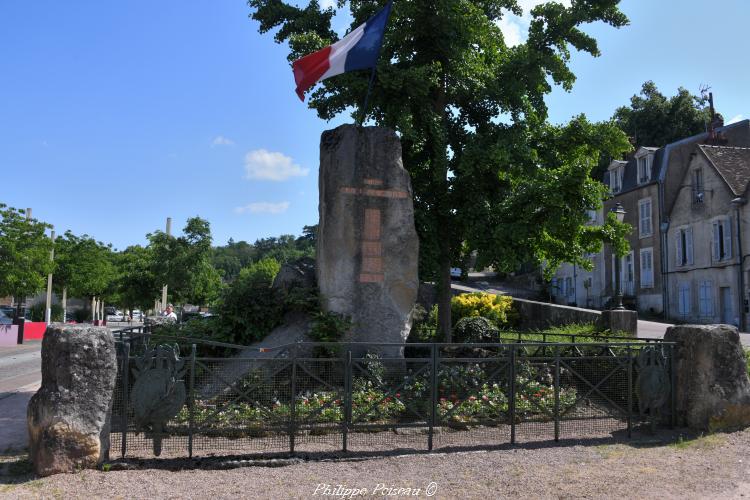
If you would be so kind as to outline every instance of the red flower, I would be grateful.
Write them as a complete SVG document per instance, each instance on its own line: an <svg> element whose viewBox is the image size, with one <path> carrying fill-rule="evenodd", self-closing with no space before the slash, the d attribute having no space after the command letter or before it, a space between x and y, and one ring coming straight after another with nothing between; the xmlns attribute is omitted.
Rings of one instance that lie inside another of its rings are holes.
<svg viewBox="0 0 750 500"><path fill-rule="evenodd" d="M483 401L488 401L489 399L487 395L483 395L482 398Z"/></svg>
<svg viewBox="0 0 750 500"><path fill-rule="evenodd" d="M475 401L476 399L476 397L474 396L470 396L468 399L471 401Z"/></svg>

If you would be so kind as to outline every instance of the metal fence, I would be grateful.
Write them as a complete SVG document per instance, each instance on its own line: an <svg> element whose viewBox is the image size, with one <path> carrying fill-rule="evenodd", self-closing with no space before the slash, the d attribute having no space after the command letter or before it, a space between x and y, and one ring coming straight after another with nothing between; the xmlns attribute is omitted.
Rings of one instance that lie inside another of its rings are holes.
<svg viewBox="0 0 750 500"><path fill-rule="evenodd" d="M302 343L268 349L176 338L150 338L131 333L118 342L119 374L113 402L111 437L113 456L182 456L290 452L380 451L488 446L543 440L602 438L630 434L634 426L647 421L669 424L673 413L673 343L616 339L595 343L514 342L495 344L358 344Z"/></svg>

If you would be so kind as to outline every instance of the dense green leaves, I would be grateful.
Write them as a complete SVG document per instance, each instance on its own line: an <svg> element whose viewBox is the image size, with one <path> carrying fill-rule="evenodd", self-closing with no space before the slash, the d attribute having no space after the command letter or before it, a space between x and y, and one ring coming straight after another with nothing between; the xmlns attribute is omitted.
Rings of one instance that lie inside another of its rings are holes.
<svg viewBox="0 0 750 500"><path fill-rule="evenodd" d="M636 146L647 146L660 147L680 139L707 131L711 118L706 96L694 96L687 90L681 87L673 97L667 97L661 93L652 81L648 81L643 84L640 95L634 95L629 106L624 106L617 109L613 117L621 129L633 139Z"/></svg>
<svg viewBox="0 0 750 500"><path fill-rule="evenodd" d="M395 129L401 136L404 165L411 174L420 244L420 275L423 280L437 279L441 284L441 330L449 332L449 268L467 249L482 249L499 268L511 268L524 260L555 262L578 259L581 251L591 247L594 233L584 228L585 210L599 207L604 190L590 179L591 168L597 164L600 155L617 156L628 147L622 133L610 124L591 125L581 116L564 128L546 125L547 110L544 99L555 83L570 91L576 78L569 68L570 47L596 56L600 53L596 41L579 28L584 24L599 21L619 28L629 21L617 7L620 0L574 0L569 8L553 1L533 8L527 42L508 48L498 24L508 12L522 13L515 0L403 0L395 2L387 29L368 115L375 123ZM260 22L261 33L276 29L275 41L289 43L291 61L338 39L330 27L331 11L320 11L315 0L304 8L278 0L249 0L253 18ZM328 79L310 94L309 106L324 120L359 107L367 87L369 72L354 72ZM351 0L348 4L355 28L384 5L383 1Z"/></svg>
<svg viewBox="0 0 750 500"><path fill-rule="evenodd" d="M46 284L47 274L52 271L53 265L49 256L53 246L52 240L44 233L52 226L34 219L27 219L24 211L0 203L0 297L11 295L21 299L40 291Z"/></svg>
<svg viewBox="0 0 750 500"><path fill-rule="evenodd" d="M77 236L68 230L64 235L56 240L55 249L55 271L53 281L55 288L59 291L66 287L70 296L90 298L96 296L100 296L110 290L116 275L115 259L110 245L106 245L87 235Z"/></svg>
<svg viewBox="0 0 750 500"><path fill-rule="evenodd" d="M166 284L172 301L179 303L206 304L214 300L218 295L221 285L220 275L211 263L212 253L210 223L199 217L194 217L187 220L182 235L174 237L160 231L147 235L152 256L150 271L157 283Z"/></svg>

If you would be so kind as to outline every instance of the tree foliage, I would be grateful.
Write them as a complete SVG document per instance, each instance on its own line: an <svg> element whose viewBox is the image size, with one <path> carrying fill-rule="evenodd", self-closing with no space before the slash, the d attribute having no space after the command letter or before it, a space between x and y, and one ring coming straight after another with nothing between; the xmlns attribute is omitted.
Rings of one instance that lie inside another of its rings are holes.
<svg viewBox="0 0 750 500"><path fill-rule="evenodd" d="M642 86L640 94L631 96L630 105L619 107L615 112L613 118L619 127L634 140L635 146L647 146L660 147L683 138L705 132L711 121L710 111L706 96L695 96L684 88L680 87L674 96L668 97L661 93L653 81L647 81Z"/></svg>
<svg viewBox="0 0 750 500"><path fill-rule="evenodd" d="M212 241L209 221L198 217L188 218L182 235L174 237L160 231L147 235L152 256L150 271L157 283L168 285L168 291L174 302L198 304L206 304L217 298L221 285L220 275L211 263Z"/></svg>
<svg viewBox="0 0 750 500"><path fill-rule="evenodd" d="M36 293L46 285L46 276L53 270L53 265L50 259L50 253L53 247L53 241L44 233L52 226L34 219L27 219L24 210L13 208L0 203L0 297L12 295L20 300Z"/></svg>
<svg viewBox="0 0 750 500"><path fill-rule="evenodd" d="M570 91L576 78L568 67L571 48L598 56L597 41L580 29L583 24L599 21L619 28L629 21L618 8L619 0L577 0L569 8L553 1L533 8L527 42L509 48L498 25L508 13L522 14L516 0L416 0L395 2L385 37L368 115L376 124L396 129L401 137L404 164L412 177L417 230L420 237L420 278L440 281L440 328L450 335L450 268L467 244L491 253L491 260L503 268L524 260L575 261L593 234L582 228L586 208L597 208L601 202L602 188L588 178L601 153L615 157L628 147L623 134L609 124L591 125L581 116L565 127L550 127L546 122L547 110L544 99L555 83ZM331 27L332 9L321 10L316 0L304 7L278 0L249 0L261 33L276 30L275 41L288 43L290 62L339 39ZM309 106L326 120L359 105L368 86L368 72L351 72L326 80L310 96ZM385 2L369 0L349 0L353 29L377 11ZM336 6L343 8L348 2L339 1Z"/></svg>
<svg viewBox="0 0 750 500"><path fill-rule="evenodd" d="M70 296L90 298L96 296L107 295L113 287L116 275L115 258L111 246L98 241L88 235L78 236L67 230L62 237L57 238L55 245L55 271L53 279L54 287L59 291L66 287Z"/></svg>

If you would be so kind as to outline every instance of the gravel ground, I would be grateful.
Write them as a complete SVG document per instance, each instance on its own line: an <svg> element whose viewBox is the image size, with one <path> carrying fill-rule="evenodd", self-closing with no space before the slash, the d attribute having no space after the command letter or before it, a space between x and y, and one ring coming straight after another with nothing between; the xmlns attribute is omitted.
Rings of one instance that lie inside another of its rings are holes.
<svg viewBox="0 0 750 500"><path fill-rule="evenodd" d="M206 470L206 460L199 469L185 461L142 462L137 470L86 471L37 479L28 473L29 465L25 457L6 453L4 471L0 473L0 495L4 498L237 498L305 498L317 496L344 498L355 489L366 490L366 496L405 496L418 488L421 498L432 492L434 498L737 498L750 497L750 430L675 441L676 433L666 431L655 436L644 435L625 442L606 444L582 444L576 442L536 443L487 451L462 451L357 458L345 460L296 460L283 467L252 466L223 470Z"/></svg>

